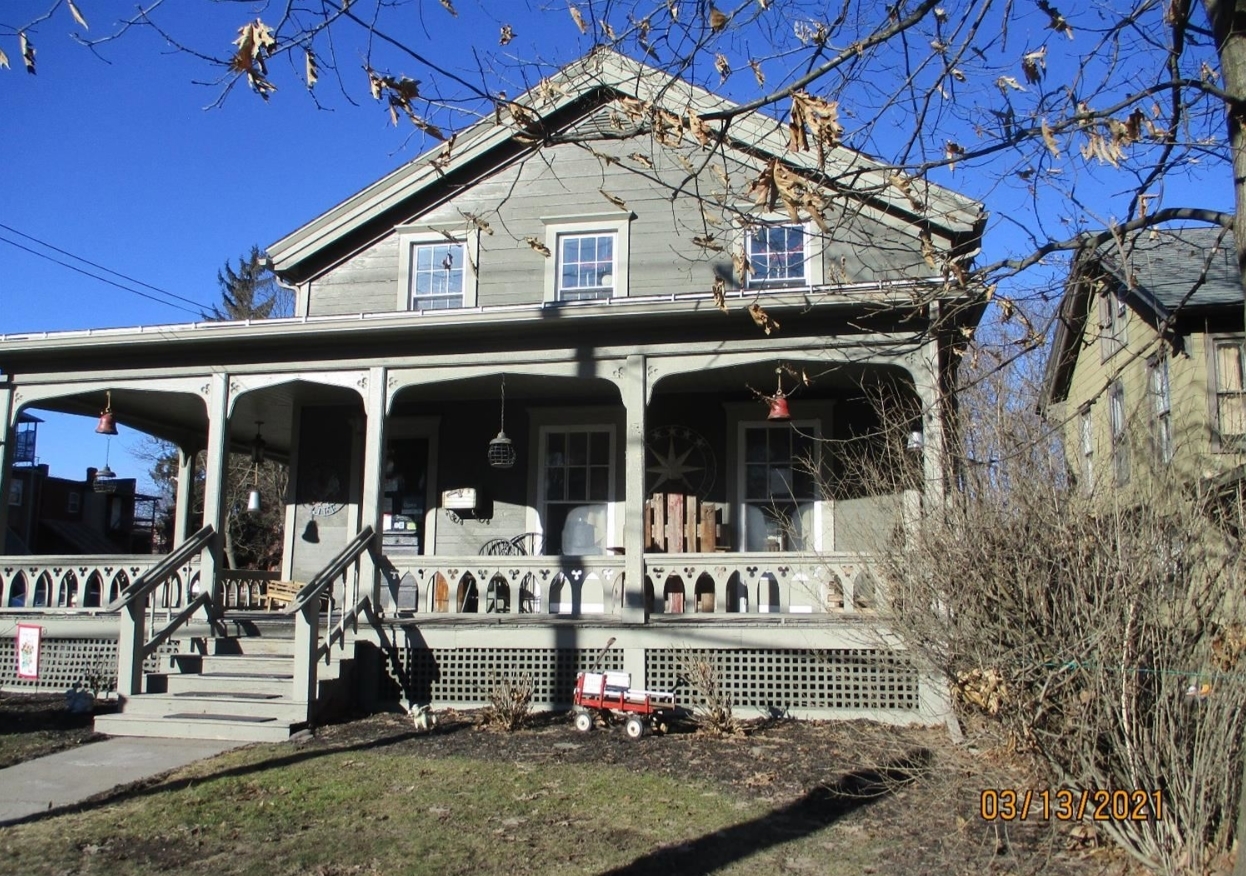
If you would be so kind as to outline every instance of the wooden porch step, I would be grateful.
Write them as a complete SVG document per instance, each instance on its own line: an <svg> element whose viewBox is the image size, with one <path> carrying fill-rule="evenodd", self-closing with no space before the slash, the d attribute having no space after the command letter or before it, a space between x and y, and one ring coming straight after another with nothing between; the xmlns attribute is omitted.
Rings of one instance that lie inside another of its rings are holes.
<svg viewBox="0 0 1246 876"><path fill-rule="evenodd" d="M194 713L175 713L164 716L165 720L179 720L230 721L246 723L269 723L277 720L270 716L240 715L205 713L200 714Z"/></svg>
<svg viewBox="0 0 1246 876"><path fill-rule="evenodd" d="M194 715L182 717L129 714L123 713L97 716L95 723L96 731L107 735L160 738L218 739L245 742L279 742L287 740L294 731L304 726L305 722L292 722L279 719L257 721L232 715L220 715L209 717Z"/></svg>
<svg viewBox="0 0 1246 876"><path fill-rule="evenodd" d="M264 693L249 691L240 691L236 692L226 691L211 691L189 690L175 693L171 696L193 698L224 698L244 700L277 700L282 699L282 695L271 693Z"/></svg>

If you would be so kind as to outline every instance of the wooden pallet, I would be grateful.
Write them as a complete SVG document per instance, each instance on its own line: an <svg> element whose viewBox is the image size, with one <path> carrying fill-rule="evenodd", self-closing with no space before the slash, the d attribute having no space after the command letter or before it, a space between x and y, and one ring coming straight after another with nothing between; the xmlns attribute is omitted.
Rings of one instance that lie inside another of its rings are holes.
<svg viewBox="0 0 1246 876"><path fill-rule="evenodd" d="M711 552L727 549L722 520L722 509L714 503L704 502L694 496L676 493L656 493L645 502L644 547L646 552L684 553Z"/></svg>
<svg viewBox="0 0 1246 876"><path fill-rule="evenodd" d="M270 581L266 583L263 599L264 608L271 610L286 606L292 603L301 589L305 586L305 582L291 581ZM327 594L322 594L321 601L323 606L328 603Z"/></svg>

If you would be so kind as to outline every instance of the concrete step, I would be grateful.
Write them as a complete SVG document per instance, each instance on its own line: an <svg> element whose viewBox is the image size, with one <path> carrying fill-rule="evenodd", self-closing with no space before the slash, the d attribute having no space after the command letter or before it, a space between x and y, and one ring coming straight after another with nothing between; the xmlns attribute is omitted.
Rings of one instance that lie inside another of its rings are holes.
<svg viewBox="0 0 1246 876"><path fill-rule="evenodd" d="M265 655L213 655L202 657L198 671L204 674L229 674L233 673L250 674L286 675L293 672L294 660L293 656Z"/></svg>
<svg viewBox="0 0 1246 876"><path fill-rule="evenodd" d="M305 721L308 713L307 703L296 703L287 695L246 692L205 690L157 694L144 694L127 698L123 712L135 716L158 718L179 715L228 715L243 719L256 719L277 720L293 723Z"/></svg>
<svg viewBox="0 0 1246 876"><path fill-rule="evenodd" d="M217 637L202 643L200 653L210 655L253 655L292 656L294 645L293 636L276 637L266 636L232 636L230 637Z"/></svg>
<svg viewBox="0 0 1246 876"><path fill-rule="evenodd" d="M287 722L270 718L256 718L226 714L200 715L174 714L162 717L152 717L123 712L114 714L97 716L95 720L95 731L112 736L213 739L253 742L277 742L287 740L293 732L302 727L303 723Z"/></svg>

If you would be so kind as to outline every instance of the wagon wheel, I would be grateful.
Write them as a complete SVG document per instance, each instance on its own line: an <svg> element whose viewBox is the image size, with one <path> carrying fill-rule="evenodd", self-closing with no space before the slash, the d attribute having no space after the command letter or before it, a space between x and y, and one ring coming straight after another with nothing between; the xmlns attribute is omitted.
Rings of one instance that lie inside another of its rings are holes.
<svg viewBox="0 0 1246 876"><path fill-rule="evenodd" d="M627 718L624 725L624 732L628 739L633 740L638 740L644 736L647 728L644 720L638 716L632 715Z"/></svg>
<svg viewBox="0 0 1246 876"><path fill-rule="evenodd" d="M574 719L574 725L577 731L586 733L594 730L595 722L593 716L590 712L586 711L576 712Z"/></svg>

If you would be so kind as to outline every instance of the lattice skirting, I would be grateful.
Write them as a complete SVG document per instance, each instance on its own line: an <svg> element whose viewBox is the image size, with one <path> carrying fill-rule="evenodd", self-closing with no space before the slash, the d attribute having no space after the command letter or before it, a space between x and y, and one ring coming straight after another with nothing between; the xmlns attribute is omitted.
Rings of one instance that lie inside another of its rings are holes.
<svg viewBox="0 0 1246 876"><path fill-rule="evenodd" d="M397 661L387 661L381 694L382 699L409 699L413 702L462 705L487 704L489 692L498 681L521 676L530 676L533 683L533 702L539 704L571 704L577 673L582 670L594 670L598 665L599 649L497 648L471 648L433 649L400 647L397 652ZM621 651L607 652L602 665L608 670L621 670L623 661Z"/></svg>
<svg viewBox="0 0 1246 876"><path fill-rule="evenodd" d="M779 712L790 710L849 710L865 712L919 710L919 675L904 655L877 649L645 649L646 687L656 690L671 690L697 661L708 660L734 707ZM385 666L381 698L450 705L486 705L489 690L498 679L526 675L533 679L535 705L570 705L577 671L596 669L599 651L592 649L514 648L400 648ZM678 701L689 708L706 704L704 693L684 683L678 689ZM606 652L604 669L624 670L621 649Z"/></svg>
<svg viewBox="0 0 1246 876"><path fill-rule="evenodd" d="M645 656L647 684L651 689L672 690L681 676L692 676L691 669L696 662L707 661L713 668L722 694L729 696L732 706L782 713L792 709L879 710L917 710L919 706L919 677L909 660L900 654L879 649L647 649ZM689 707L705 706L707 696L693 685L679 688L679 703Z"/></svg>
<svg viewBox="0 0 1246 876"><path fill-rule="evenodd" d="M16 672L16 644L13 638L0 639L0 691L49 691L66 690L77 684L86 684L89 678L96 677L106 689L115 689L118 658L118 640L115 636L83 638L43 638L40 646L39 679L18 678ZM178 653L179 641L171 640L163 645L145 661L144 671L157 671L164 655Z"/></svg>

